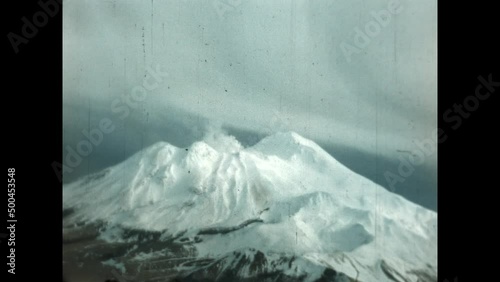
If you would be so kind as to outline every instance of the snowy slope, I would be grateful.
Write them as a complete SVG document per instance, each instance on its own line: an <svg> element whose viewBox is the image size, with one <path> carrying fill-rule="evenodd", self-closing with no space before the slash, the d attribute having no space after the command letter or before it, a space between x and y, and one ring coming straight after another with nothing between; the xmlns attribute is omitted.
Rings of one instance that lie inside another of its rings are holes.
<svg viewBox="0 0 500 282"><path fill-rule="evenodd" d="M389 281L389 277L401 276L411 282L422 278L422 272L427 277L434 277L437 269L437 214L390 192L348 169L313 142L291 132L273 134L250 148L242 148L235 139L228 138L222 143L212 140L197 142L186 148L178 148L167 143L158 143L138 153L120 164L65 186L63 194L65 207L76 210L67 221L74 223L103 221L112 226L163 232L164 237L202 238L195 244L198 256L219 257L235 251L254 249L269 254L292 254L312 264L332 268L360 281ZM319 278L321 272L314 274Z"/></svg>

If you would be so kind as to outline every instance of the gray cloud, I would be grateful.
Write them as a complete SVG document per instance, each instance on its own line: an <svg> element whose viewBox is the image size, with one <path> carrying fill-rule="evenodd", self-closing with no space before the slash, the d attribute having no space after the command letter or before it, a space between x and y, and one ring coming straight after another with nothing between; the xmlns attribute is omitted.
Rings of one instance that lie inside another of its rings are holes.
<svg viewBox="0 0 500 282"><path fill-rule="evenodd" d="M378 179L370 172L371 162L363 168L359 163L375 157L388 165L397 161L398 150L411 150L414 140L427 138L436 125L436 2L429 0L415 2L400 0L403 10L349 63L339 47L341 41L352 42L355 28L363 26L372 19L371 12L384 9L389 1L246 1L220 18L210 1L73 1L64 2L64 143L73 146L82 138L81 131L97 124L102 117L110 117L118 127L82 164L79 172L68 174L64 181L69 181L78 175L119 161L144 146L163 140L182 147L203 136L203 128L210 123L220 123L236 132L248 132L240 138L252 140L276 128L270 125L277 112L284 123L280 129L293 130L329 148L330 153L368 177ZM112 101L121 98L142 82L148 66L159 65L170 74L127 119L121 120L111 110ZM417 170L414 182L410 178L403 188L423 185L429 187L406 197L435 198L435 182L432 176L436 166L436 156L432 156ZM432 207L432 198L424 204Z"/></svg>

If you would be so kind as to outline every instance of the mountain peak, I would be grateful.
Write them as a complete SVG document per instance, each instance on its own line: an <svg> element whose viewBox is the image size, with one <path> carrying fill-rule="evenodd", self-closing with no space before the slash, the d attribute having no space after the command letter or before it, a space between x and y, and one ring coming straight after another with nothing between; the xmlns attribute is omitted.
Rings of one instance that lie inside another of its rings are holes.
<svg viewBox="0 0 500 282"><path fill-rule="evenodd" d="M67 225L72 225L76 222L104 222L108 225L164 233L168 236L197 236L196 249L200 256L217 256L244 248L252 248L265 252L284 253L293 249L296 254L344 272L353 278L358 275L352 267L369 270L359 276L361 281L375 281L382 273L379 266L382 260L390 267L400 267L399 272L406 273L427 268L428 264L436 269L436 213L412 203L346 168L312 141L294 132L280 132L263 139L255 145L244 150L233 137L216 136L194 143L189 148L179 148L162 141L145 149L123 162L83 181L65 185L63 192L65 207L75 209L74 213L65 218ZM338 253L353 257L353 262L333 259L331 255Z"/></svg>

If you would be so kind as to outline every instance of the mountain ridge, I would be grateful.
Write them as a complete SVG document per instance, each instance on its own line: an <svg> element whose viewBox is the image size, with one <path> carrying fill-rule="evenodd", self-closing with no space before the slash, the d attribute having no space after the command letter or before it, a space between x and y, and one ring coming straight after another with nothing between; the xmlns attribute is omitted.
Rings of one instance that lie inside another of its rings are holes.
<svg viewBox="0 0 500 282"><path fill-rule="evenodd" d="M243 248L251 248L264 252L289 252L319 264L345 273L351 277L359 276L362 281L378 281L377 277L388 277L380 266L383 261L388 267L404 274L416 270L426 269L429 264L434 272L437 268L436 235L437 214L408 201L353 172L336 160L315 143L293 132L274 134L263 139L252 147L244 148L234 139L227 138L196 142L187 148L178 148L165 142L155 144L137 153L122 163L103 171L65 186L63 194L65 206L76 210L66 219L66 223L105 221L108 226L163 232L167 236L180 236L194 242L199 256L217 257ZM339 254L350 258L355 264L335 261ZM416 281L415 275L408 274L409 281ZM367 268L364 273L356 273L358 269Z"/></svg>

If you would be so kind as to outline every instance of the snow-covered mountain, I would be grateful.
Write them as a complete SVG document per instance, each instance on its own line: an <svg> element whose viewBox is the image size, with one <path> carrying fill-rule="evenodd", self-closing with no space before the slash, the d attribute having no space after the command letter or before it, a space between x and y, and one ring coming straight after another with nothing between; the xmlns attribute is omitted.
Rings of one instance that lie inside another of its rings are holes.
<svg viewBox="0 0 500 282"><path fill-rule="evenodd" d="M109 242L119 242L127 239L122 230L137 230L159 235L150 240L161 241L190 242L191 255L210 260L181 274L192 278L224 280L229 270L233 278L263 277L301 281L435 281L437 269L437 214L406 200L348 169L312 141L291 132L275 134L265 138L252 147L244 148L233 138L225 136L223 142L216 138L194 143L188 148L179 148L166 143L158 143L137 153L124 162L65 186L63 193L65 209L74 211L64 219L66 228L83 223L101 223L100 238ZM138 260L153 253L140 253L134 259Z"/></svg>

